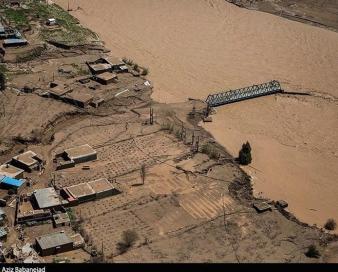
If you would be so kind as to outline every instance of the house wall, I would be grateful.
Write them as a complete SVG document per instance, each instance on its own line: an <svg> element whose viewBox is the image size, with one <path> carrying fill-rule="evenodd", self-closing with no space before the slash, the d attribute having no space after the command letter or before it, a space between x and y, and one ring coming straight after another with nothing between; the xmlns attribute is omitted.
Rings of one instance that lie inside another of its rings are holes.
<svg viewBox="0 0 338 272"><path fill-rule="evenodd" d="M97 154L89 154L91 155L84 156L74 159L74 161L76 164L81 163L92 161L97 159Z"/></svg>
<svg viewBox="0 0 338 272"><path fill-rule="evenodd" d="M39 244L38 242L36 245L38 250L41 256L45 256L54 255L65 252L73 250L73 244L72 242L59 246L61 247L53 247L45 249L42 249Z"/></svg>

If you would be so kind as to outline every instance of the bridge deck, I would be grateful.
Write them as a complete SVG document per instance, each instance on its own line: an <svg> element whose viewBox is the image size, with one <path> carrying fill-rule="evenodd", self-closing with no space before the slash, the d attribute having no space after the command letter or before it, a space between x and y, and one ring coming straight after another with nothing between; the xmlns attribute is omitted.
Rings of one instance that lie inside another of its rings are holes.
<svg viewBox="0 0 338 272"><path fill-rule="evenodd" d="M232 90L220 93L209 95L206 100L207 104L211 107L215 107L244 100L253 98L272 94L282 92L282 90L279 82L274 80L270 82L243 88L235 90Z"/></svg>

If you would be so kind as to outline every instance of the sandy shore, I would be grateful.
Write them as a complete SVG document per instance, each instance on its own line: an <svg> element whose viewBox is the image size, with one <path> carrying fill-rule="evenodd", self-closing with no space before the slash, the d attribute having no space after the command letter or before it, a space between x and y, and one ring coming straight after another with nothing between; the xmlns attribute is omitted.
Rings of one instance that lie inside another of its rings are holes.
<svg viewBox="0 0 338 272"><path fill-rule="evenodd" d="M190 97L203 99L210 93L217 92L223 89L242 87L275 79L280 80L285 90L314 92L320 96L331 97L331 100L318 97L266 97L218 108L213 123L205 126L232 154L236 155L242 143L247 140L251 142L253 149L253 165L245 169L253 176L255 192L274 199L284 199L289 202L291 211L302 220L311 224L322 225L330 216L338 220L338 167L338 105L334 97L338 98L338 34L327 30L313 27L267 14L238 8L221 0L99 0L70 0L73 13L82 23L98 33L112 51L113 55L129 57L150 68L150 79L154 81L155 86L154 99L163 102L174 102L183 101ZM66 7L67 0L57 0L56 2Z"/></svg>

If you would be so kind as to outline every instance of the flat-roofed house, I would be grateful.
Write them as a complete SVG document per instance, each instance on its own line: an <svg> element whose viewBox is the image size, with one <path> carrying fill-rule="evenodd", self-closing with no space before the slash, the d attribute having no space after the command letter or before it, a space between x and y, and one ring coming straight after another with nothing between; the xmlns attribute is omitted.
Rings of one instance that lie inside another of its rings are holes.
<svg viewBox="0 0 338 272"><path fill-rule="evenodd" d="M36 240L36 246L37 250L41 256L46 256L53 255L73 250L73 241L65 232L61 231L62 232L58 232L41 236L37 237Z"/></svg>
<svg viewBox="0 0 338 272"><path fill-rule="evenodd" d="M76 164L96 160L97 158L97 153L90 145L86 144L80 146L67 149L64 152L70 160L73 160Z"/></svg>
<svg viewBox="0 0 338 272"><path fill-rule="evenodd" d="M88 66L92 74L98 75L99 74L106 72L112 71L112 66L110 64L106 63L89 63Z"/></svg>
<svg viewBox="0 0 338 272"><path fill-rule="evenodd" d="M11 177L4 176L0 176L0 187L6 189L13 189L16 193L19 192L23 185L24 185L25 181L23 180L16 179Z"/></svg>
<svg viewBox="0 0 338 272"><path fill-rule="evenodd" d="M40 157L35 153L32 151L27 151L27 152L20 154L12 158L11 164L28 172L32 172L34 170L39 170L39 168L41 165L42 161Z"/></svg>
<svg viewBox="0 0 338 272"><path fill-rule="evenodd" d="M118 79L117 74L109 72L104 72L104 73L94 76L94 79L99 83L103 85L107 85L113 83Z"/></svg>
<svg viewBox="0 0 338 272"><path fill-rule="evenodd" d="M95 97L91 94L85 89L79 89L77 90L73 90L72 92L68 92L65 94L61 96L61 99L67 103L69 103L79 107L84 108L88 106L93 102L94 98Z"/></svg>
<svg viewBox="0 0 338 272"><path fill-rule="evenodd" d="M86 183L82 183L80 184L79 184L63 188L63 194L66 195L67 198L71 197L75 200L77 204L93 200L97 197L96 196L95 192L91 186Z"/></svg>
<svg viewBox="0 0 338 272"><path fill-rule="evenodd" d="M33 196L37 205L39 208L40 209L48 209L61 206L61 204L62 204L59 196L53 187L48 188L38 189L33 192Z"/></svg>
<svg viewBox="0 0 338 272"><path fill-rule="evenodd" d="M0 166L0 175L14 178L18 179L22 179L24 176L24 170L16 167L12 165L7 163Z"/></svg>

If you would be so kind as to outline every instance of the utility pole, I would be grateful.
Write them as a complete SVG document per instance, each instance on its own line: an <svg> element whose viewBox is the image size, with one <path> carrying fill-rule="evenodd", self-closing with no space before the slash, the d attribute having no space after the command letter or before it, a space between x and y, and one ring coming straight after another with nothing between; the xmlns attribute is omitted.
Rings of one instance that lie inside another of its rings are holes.
<svg viewBox="0 0 338 272"><path fill-rule="evenodd" d="M193 131L192 138L192 144L191 142L192 146L194 146L195 136L195 131Z"/></svg>

